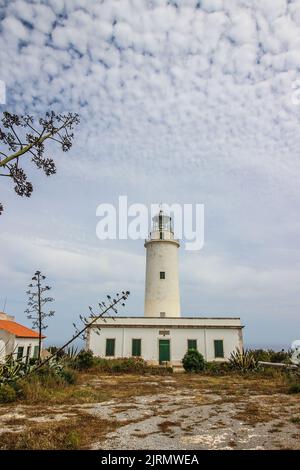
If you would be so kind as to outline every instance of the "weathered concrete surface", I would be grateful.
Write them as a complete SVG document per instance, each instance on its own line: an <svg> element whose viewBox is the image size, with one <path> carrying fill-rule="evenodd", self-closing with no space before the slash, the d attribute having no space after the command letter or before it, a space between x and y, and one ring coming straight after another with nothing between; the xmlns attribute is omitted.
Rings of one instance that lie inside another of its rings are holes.
<svg viewBox="0 0 300 470"><path fill-rule="evenodd" d="M89 448L94 449L212 449L300 449L300 396L283 393L263 392L255 388L248 390L248 385L241 381L232 385L231 379L226 386L225 379L219 379L220 388L205 388L201 379L189 380L175 377L141 377L140 381L151 390L148 394L137 394L123 398L107 399L100 403L38 405L0 406L0 435L4 432L23 433L32 422L51 422L67 420L79 414L90 415L99 419L99 427L102 419L116 422L114 431L105 433L101 441L91 438ZM124 378L112 377L107 379L115 388ZM98 378L93 381L95 387L103 387L103 378ZM93 426L98 426L95 420Z"/></svg>
<svg viewBox="0 0 300 470"><path fill-rule="evenodd" d="M191 390L184 390L180 395L176 393L139 397L126 403L106 406L105 404L96 405L88 410L89 413L107 416L114 414L114 418L121 421L135 421L121 427L116 431L107 435L104 442L93 444L92 448L97 449L199 449L281 449L285 448L294 449L300 449L300 427L289 420L289 413L284 410L283 404L286 396L272 396L271 403L268 396L262 396L248 397L244 400L233 402L227 397L228 401L219 395L209 393L200 397L193 394ZM264 416L251 416L251 404L255 410L257 399L264 404ZM273 403L278 400L277 406ZM295 405L300 404L298 399Z"/></svg>

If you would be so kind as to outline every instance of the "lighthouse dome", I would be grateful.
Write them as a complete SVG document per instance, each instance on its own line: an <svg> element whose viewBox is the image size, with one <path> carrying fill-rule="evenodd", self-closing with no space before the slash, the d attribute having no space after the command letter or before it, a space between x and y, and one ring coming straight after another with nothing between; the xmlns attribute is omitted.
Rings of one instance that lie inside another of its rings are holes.
<svg viewBox="0 0 300 470"><path fill-rule="evenodd" d="M153 240L172 240L174 239L174 235L172 219L169 215L167 215L162 211L164 210L160 210L159 213L152 218L152 230L150 233L150 239Z"/></svg>

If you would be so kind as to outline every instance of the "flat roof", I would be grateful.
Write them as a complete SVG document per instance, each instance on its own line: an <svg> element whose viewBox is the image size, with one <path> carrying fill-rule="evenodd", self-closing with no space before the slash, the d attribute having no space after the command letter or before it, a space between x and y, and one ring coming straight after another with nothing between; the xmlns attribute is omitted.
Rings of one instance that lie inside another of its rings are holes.
<svg viewBox="0 0 300 470"><path fill-rule="evenodd" d="M100 325L103 327L118 327L122 326L127 327L136 327L149 328L153 327L164 328L162 327L187 328L191 327L194 328L242 328L240 317L152 317L130 316L103 316L96 320L92 326L99 327Z"/></svg>
<svg viewBox="0 0 300 470"><path fill-rule="evenodd" d="M122 316L118 315L112 316L114 315L104 316L100 318L111 318L115 319L122 318L143 319L157 319L161 320L172 319L180 320L191 319L199 319L224 320L240 320L240 317L211 317L193 316L185 317L187 316L173 317L165 317L135 316Z"/></svg>

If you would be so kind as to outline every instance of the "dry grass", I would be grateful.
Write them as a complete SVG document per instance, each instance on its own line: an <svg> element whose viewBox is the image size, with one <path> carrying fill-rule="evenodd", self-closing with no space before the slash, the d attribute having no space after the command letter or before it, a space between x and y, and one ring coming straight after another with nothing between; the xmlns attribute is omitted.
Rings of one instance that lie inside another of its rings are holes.
<svg viewBox="0 0 300 470"><path fill-rule="evenodd" d="M10 418L4 421L4 423L5 425L10 426L16 426L25 425L27 421L27 419L25 418Z"/></svg>
<svg viewBox="0 0 300 470"><path fill-rule="evenodd" d="M171 428L177 427L181 427L181 423L180 422L170 421L166 420L158 424L158 427L162 433L167 434L169 434L173 432L173 429Z"/></svg>
<svg viewBox="0 0 300 470"><path fill-rule="evenodd" d="M23 392L19 402L30 404L76 404L101 402L112 399L126 399L142 395L165 393L166 389L179 392L184 388L192 390L196 395L196 400L199 405L212 402L209 396L212 392L219 394L224 402L236 401L250 395L288 393L289 387L286 377L280 373L275 374L271 377L266 377L262 374L241 375L232 373L225 376L213 376L179 373L172 377L172 384L169 383L169 376L157 376L130 374L116 376L90 372L88 373L78 373L77 384L67 385L63 383L51 382L45 384L37 379L23 384ZM160 399L153 403L159 405L164 402Z"/></svg>
<svg viewBox="0 0 300 470"><path fill-rule="evenodd" d="M291 423L295 424L300 425L300 416L295 416L297 417L292 417L290 420Z"/></svg>
<svg viewBox="0 0 300 470"><path fill-rule="evenodd" d="M225 376L208 376L184 374L178 374L175 387L179 387L184 384L192 388L196 388L202 390L209 390L210 393L226 393L236 396L243 396L251 394L253 395L281 393L288 393L289 385L285 374L281 373L280 371L276 371L271 377L267 376L263 373L255 373L242 375L232 372Z"/></svg>
<svg viewBox="0 0 300 470"><path fill-rule="evenodd" d="M136 375L130 375L114 377L101 374L94 375L83 373L79 375L77 383L73 385L57 384L50 384L46 385L36 380L31 381L22 385L23 390L20 402L27 404L73 404L98 403L116 398L123 399L143 395L160 393L160 391L164 390L163 377L159 378L160 380L156 382L150 382L151 379Z"/></svg>
<svg viewBox="0 0 300 470"><path fill-rule="evenodd" d="M237 443L233 440L231 440L228 442L228 446L234 449L236 446L237 448Z"/></svg>
<svg viewBox="0 0 300 470"><path fill-rule="evenodd" d="M166 401L161 397L171 391L177 396L185 395L185 417L188 417L187 406L215 405L210 417L222 412L222 406L228 403L235 403L236 412L233 417L241 422L254 426L258 423L281 420L281 413L285 414L289 423L300 426L300 396L290 396L283 406L281 393L288 393L289 385L285 375L278 373L268 377L263 374L241 375L232 373L224 376L192 375L178 372L173 378L170 385L170 377L129 374L116 376L100 373L95 374L79 373L77 383L73 385L54 384L48 387L36 381L32 381L24 387L24 394L17 404L21 406L22 412L26 417L16 413L16 403L0 406L10 417L2 418L1 426L10 428L0 435L0 449L81 449L90 448L93 443L102 441L108 433L134 421L118 420L111 415L109 420L86 414L69 405L75 405L104 402L112 399L116 401L112 409L113 414L129 411L136 407L133 398L148 395L158 396L151 402L150 407L156 416L160 416L164 419L158 426L158 431L154 433L163 433L170 437L174 436L174 429L181 427L181 422L168 420L169 409L161 409ZM278 433L283 426L275 421L270 432ZM143 438L150 434L136 431L135 437ZM215 423L218 428L224 426L223 421ZM47 421L39 422L38 418L46 417ZM232 440L229 446L234 448L236 443ZM186 426L184 431L188 432L193 430ZM57 414L61 415L60 420L54 419Z"/></svg>
<svg viewBox="0 0 300 470"><path fill-rule="evenodd" d="M131 433L131 436L134 437L145 439L146 438L149 436L156 434L158 433L154 431L152 432L145 433L139 432Z"/></svg>
<svg viewBox="0 0 300 470"><path fill-rule="evenodd" d="M256 403L246 403L243 409L234 415L234 418L245 423L246 424L254 426L258 423L263 422L267 422L273 420L277 415L269 409L264 406L260 405Z"/></svg>
<svg viewBox="0 0 300 470"><path fill-rule="evenodd" d="M25 430L19 433L13 432L6 432L1 434L0 445L0 450L25 450L30 449L34 450L73 449L84 449L90 447L91 442L101 441L105 435L120 426L119 421L109 420L105 420L82 414L73 418L58 422L34 423L28 423Z"/></svg>

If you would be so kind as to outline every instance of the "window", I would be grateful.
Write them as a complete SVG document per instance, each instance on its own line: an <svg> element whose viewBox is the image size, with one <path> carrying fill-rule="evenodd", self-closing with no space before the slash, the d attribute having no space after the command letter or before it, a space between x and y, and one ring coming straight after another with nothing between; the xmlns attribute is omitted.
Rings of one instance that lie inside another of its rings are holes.
<svg viewBox="0 0 300 470"><path fill-rule="evenodd" d="M160 273L160 279L165 279L165 273L166 272L162 271Z"/></svg>
<svg viewBox="0 0 300 470"><path fill-rule="evenodd" d="M160 232L160 240L163 240L164 239L163 234L164 233Z"/></svg>
<svg viewBox="0 0 300 470"><path fill-rule="evenodd" d="M189 339L187 340L188 344L188 350L193 349L197 350L197 340L195 339Z"/></svg>
<svg viewBox="0 0 300 470"><path fill-rule="evenodd" d="M166 312L160 312L160 316L161 318L165 318L166 316Z"/></svg>
<svg viewBox="0 0 300 470"><path fill-rule="evenodd" d="M33 358L38 358L38 351L39 347L38 346L34 346Z"/></svg>
<svg viewBox="0 0 300 470"><path fill-rule="evenodd" d="M17 360L19 360L23 358L24 348L25 347L18 347L17 352Z"/></svg>
<svg viewBox="0 0 300 470"><path fill-rule="evenodd" d="M224 358L224 353L223 340L214 340L214 348L215 358Z"/></svg>
<svg viewBox="0 0 300 470"><path fill-rule="evenodd" d="M106 356L114 356L115 354L115 339L107 338L106 341Z"/></svg>
<svg viewBox="0 0 300 470"><path fill-rule="evenodd" d="M132 356L140 357L141 355L141 339L132 339Z"/></svg>

